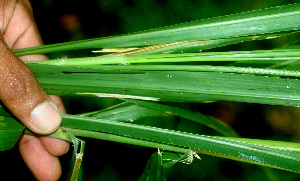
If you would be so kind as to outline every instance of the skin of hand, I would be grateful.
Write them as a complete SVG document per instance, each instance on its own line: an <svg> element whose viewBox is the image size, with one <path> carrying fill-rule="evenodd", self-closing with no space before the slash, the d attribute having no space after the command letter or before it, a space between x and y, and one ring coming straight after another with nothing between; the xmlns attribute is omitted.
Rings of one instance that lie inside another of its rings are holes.
<svg viewBox="0 0 300 181"><path fill-rule="evenodd" d="M49 134L55 131L59 126L61 122L61 117L60 113L66 113L63 104L60 98L56 96L49 96L45 93L32 72L23 62L46 59L45 55L34 55L19 57L15 56L11 49L23 48L42 45L43 43L34 20L31 6L29 0L0 0L0 86L0 98L4 105L28 128L32 131L39 134ZM26 164L37 180L57 180L60 178L62 171L58 157L67 152L70 144L66 141L42 136L22 135L19 141L19 150Z"/></svg>

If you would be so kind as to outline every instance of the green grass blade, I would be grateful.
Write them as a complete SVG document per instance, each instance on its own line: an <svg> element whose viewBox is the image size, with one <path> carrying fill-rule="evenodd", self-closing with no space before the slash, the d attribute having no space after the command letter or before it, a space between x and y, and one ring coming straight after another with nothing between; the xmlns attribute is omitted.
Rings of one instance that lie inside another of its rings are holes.
<svg viewBox="0 0 300 181"><path fill-rule="evenodd" d="M265 166L297 172L300 172L300 164L299 166L300 154L292 151L281 150L266 146L253 144L234 140L230 138L224 138L200 135L193 134L163 129L149 127L127 123L109 121L97 120L90 118L85 118L74 116L64 115L63 118L62 126L75 129L79 129L103 132L105 133L137 139L144 140L157 143L186 148L190 148L200 153L212 155L231 159Z"/></svg>
<svg viewBox="0 0 300 181"><path fill-rule="evenodd" d="M216 101L223 100L254 103L278 105L295 106L300 106L300 81L296 79L288 79L272 77L258 76L238 74L213 72L197 72L175 71L125 71L120 70L116 71L110 70L86 69L70 67L64 67L45 65L37 65L31 64L30 67L33 71L41 84L48 94L61 95L80 95L104 97L126 98L159 101L178 101L195 102Z"/></svg>
<svg viewBox="0 0 300 181"><path fill-rule="evenodd" d="M300 49L289 49L287 50L268 50L246 51L219 52L193 53L171 54L147 55L123 55L111 56L89 57L80 58L60 59L49 60L32 62L27 63L27 65L34 64L44 64L66 66L95 67L100 65L107 64L127 65L139 63L164 63L187 62L200 62L198 63L209 62L240 62L245 64L250 61L259 64L272 64L280 62L295 61L300 62Z"/></svg>
<svg viewBox="0 0 300 181"><path fill-rule="evenodd" d="M133 34L102 38L70 42L23 49L15 50L14 51L18 56L32 54L47 53L61 51L96 48L111 47L128 47L145 46L159 44L179 42L185 41L206 40L222 39L257 35L270 34L278 32L295 31L300 29L300 4L292 4L289 5L260 10L220 17L197 21L175 25L137 33Z"/></svg>
<svg viewBox="0 0 300 181"><path fill-rule="evenodd" d="M175 107L165 105L152 102L143 101L137 100L127 100L127 101L135 103L141 106L147 107L152 109L166 112L166 113L178 116L204 125L213 129L222 134L226 136L237 137L238 137L238 135L234 130L224 123L217 119L209 116L204 115L200 113L182 109Z"/></svg>
<svg viewBox="0 0 300 181"><path fill-rule="evenodd" d="M81 114L78 116L86 116L105 120L114 121L133 122L140 119L148 117L154 117L152 116L160 117L159 119L164 116L172 116L172 115L181 117L209 127L226 136L235 137L239 135L231 128L224 123L217 119L212 117L201 114L200 113L174 107L156 103L136 100L132 100L128 99L126 102L105 110L96 111L91 113Z"/></svg>
<svg viewBox="0 0 300 181"><path fill-rule="evenodd" d="M123 55L144 54L142 55L148 54L146 55L155 54L159 54L164 53L162 54L171 53L173 54L178 53L191 53L193 52L198 53L202 51L202 50L206 50L224 46L240 43L248 41L258 40L262 40L276 38L287 35L292 34L290 33L283 33L279 34L273 34L265 35L251 36L243 37L220 39L208 40L190 41L186 41L173 43L169 43L149 46L141 48L136 48L133 50L126 51L124 52L108 54L111 56L112 55ZM102 51L92 51L96 53L99 52L104 52ZM107 49L110 50L112 49Z"/></svg>
<svg viewBox="0 0 300 181"><path fill-rule="evenodd" d="M125 107L118 107L114 109L93 112L89 114L89 117L98 118L113 121L133 122L140 119L149 117L160 116L165 116L169 115L167 114L162 111L155 110L144 107L137 105L129 105Z"/></svg>
<svg viewBox="0 0 300 181"><path fill-rule="evenodd" d="M133 105L132 104L128 102L123 102L118 104L117 104L110 107L104 109L91 112L82 113L80 114L75 114L78 116L93 117L97 115L97 114L101 114L103 112L111 111L115 109L119 109L129 106Z"/></svg>
<svg viewBox="0 0 300 181"><path fill-rule="evenodd" d="M184 133L176 131L156 128L126 123L90 118L80 116L64 115L63 114L62 129L78 136L88 136L88 137L121 142L127 143L131 143L142 146L155 147L185 153L189 148L200 153L212 155L250 163L272 167L296 172L300 172L300 165L298 164L300 160L299 149L299 144L295 143L275 142L264 140L254 140L242 138L218 137L199 135L188 133ZM8 118L8 127L15 126L21 128L22 126L17 121L12 118ZM7 136L11 136L11 134L5 133L0 138L4 138ZM77 148L74 153L81 154L82 150L78 152ZM18 131L22 133L23 129Z"/></svg>

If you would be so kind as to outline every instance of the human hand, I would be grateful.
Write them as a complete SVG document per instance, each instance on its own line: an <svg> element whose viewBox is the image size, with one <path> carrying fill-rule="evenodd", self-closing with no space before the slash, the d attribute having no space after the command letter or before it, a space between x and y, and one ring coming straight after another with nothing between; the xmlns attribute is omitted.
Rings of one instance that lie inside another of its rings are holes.
<svg viewBox="0 0 300 181"><path fill-rule="evenodd" d="M42 60L47 58L43 55L34 55L19 57L15 56L11 50L33 46L38 46L43 44L37 28L33 18L31 6L29 0L0 0L0 90L0 99L13 114L28 128L32 131L39 134L49 134L53 132L59 127L61 120L60 113L65 113L64 107L59 97L55 96L50 97L45 93L32 72L22 61ZM38 136L26 135L22 135L19 141L19 150L25 162L35 177L39 180L58 180L62 172L58 157L66 152L69 147L69 143L65 141L53 138Z"/></svg>

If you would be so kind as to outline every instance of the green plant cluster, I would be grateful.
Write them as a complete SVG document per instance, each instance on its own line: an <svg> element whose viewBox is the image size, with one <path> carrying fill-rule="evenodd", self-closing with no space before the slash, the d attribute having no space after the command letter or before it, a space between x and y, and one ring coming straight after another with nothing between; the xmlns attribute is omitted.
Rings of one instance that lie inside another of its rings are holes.
<svg viewBox="0 0 300 181"><path fill-rule="evenodd" d="M137 156L152 154L147 164L134 162L144 168L139 170L140 180L163 180L183 177L183 180L206 178L218 179L227 177L248 180L240 174L252 175L251 180L255 177L272 180L283 178L297 179L300 168L300 143L265 139L240 138L241 133L220 120L198 112L195 106L205 107L211 103L217 104L221 101L230 101L226 105L254 104L289 107L293 109L300 106L300 54L299 45L289 46L272 50L265 50L223 51L222 47L262 40L278 39L287 42L298 41L300 25L300 3L280 6L196 21L127 34L68 42L16 50L18 56L32 54L87 50L95 52L91 57L63 58L26 63L32 70L47 93L63 96L85 97L86 104L95 105L102 103L103 99L112 101L107 108L64 115L60 130L50 136L74 142L73 158L69 175L70 180L82 179L82 170L88 162L81 162L89 155L84 155L85 142L76 137L83 137L128 144L132 146L117 145L114 149L97 147L103 153L109 150L113 152L109 161L116 160L113 164L118 164L118 159L129 155L122 147L137 149L139 153L127 159L127 166L133 160L138 160ZM3 107L1 111L0 134L0 150L8 150L12 148L22 133L33 134L21 125ZM139 16L128 16L132 11L120 8L125 4L141 10L139 13L148 15L144 8L158 7L156 1L121 1L117 2L107 1L99 1L99 5L108 12L116 9L130 18ZM233 176L226 172L226 163L221 158L238 161L227 163L241 172ZM185 14L183 1L173 1L176 14ZM112 167L106 165L95 170L113 171ZM134 179L126 172L124 180ZM110 175L110 179L119 179L122 176ZM138 30L138 27L131 26L127 31ZM198 9L194 6L190 12L194 12ZM178 172L179 164L184 171ZM124 169L128 172L135 172L129 168ZM146 150L136 146L152 148ZM194 1L199 7L202 2ZM241 165L249 169L241 170ZM143 24L136 20L136 25ZM87 149L93 146L86 144ZM166 20L174 18L166 16ZM101 144L100 140L93 144ZM160 4L162 9L166 4ZM213 174L217 171L221 175ZM222 5L229 6L228 2ZM258 123L256 127L263 126ZM210 170L205 168L217 168ZM99 154L100 159L104 156ZM211 1L206 3L207 7Z"/></svg>

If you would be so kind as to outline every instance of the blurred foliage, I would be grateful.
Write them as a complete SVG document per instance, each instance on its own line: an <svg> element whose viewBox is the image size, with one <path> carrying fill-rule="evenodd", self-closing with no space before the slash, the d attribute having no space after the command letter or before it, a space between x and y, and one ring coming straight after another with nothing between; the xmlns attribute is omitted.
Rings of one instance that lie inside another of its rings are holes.
<svg viewBox="0 0 300 181"><path fill-rule="evenodd" d="M121 0L91 0L87 1L77 0L31 0L36 20L45 43L46 44L90 38L120 34L134 32L179 23L224 15L299 2L295 0L207 0ZM296 141L300 140L300 127L294 125L300 125L299 109L296 108L225 102L210 104L192 104L188 103L176 104L176 106L191 109L217 117L231 125L244 137ZM90 139L86 139L87 143L85 152L84 167L85 180L137 180L142 173L152 153L157 150ZM169 171L168 180L269 180L299 180L299 174L291 173L274 169L275 177L267 177L260 167L204 155L200 155L202 161L196 160L191 165L177 164ZM99 100L91 99L83 99L76 97L62 97L69 113L78 113L102 109L119 101L115 99L102 99L103 105L98 105ZM10 180L32 180L32 176L23 163L15 148L12 152L2 152L1 157L6 158L3 162L7 166L1 170L5 173L14 173L17 169L19 174L10 174ZM276 40L257 41L226 47L221 50L238 50L269 49L280 46L284 46L293 42L292 38ZM203 134L212 134L205 128L196 128L194 124L185 120L172 117L162 123L157 122L158 126ZM69 153L61 158L66 173L70 161L71 155ZM81 56L70 52L65 52L61 54L51 55L59 58L66 56ZM144 125L150 120L144 120Z"/></svg>

